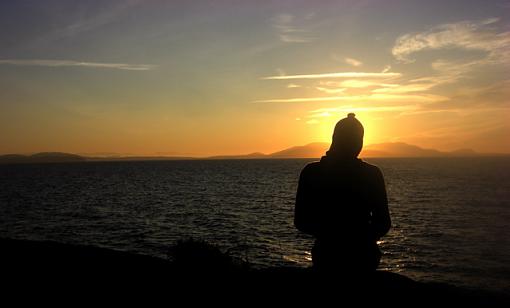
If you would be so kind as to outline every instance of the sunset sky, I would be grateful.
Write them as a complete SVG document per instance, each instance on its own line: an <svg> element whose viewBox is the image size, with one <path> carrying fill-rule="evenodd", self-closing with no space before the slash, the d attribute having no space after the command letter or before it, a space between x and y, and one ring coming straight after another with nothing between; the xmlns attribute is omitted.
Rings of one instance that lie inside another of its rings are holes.
<svg viewBox="0 0 510 308"><path fill-rule="evenodd" d="M243 154L257 151L267 153L297 145L330 140L334 123L354 111L365 127L365 143L402 142L443 150L470 148L482 152L510 152L510 1L362 1L74 1L0 1L0 154L54 151L99 155L107 153L130 155L188 155Z"/></svg>

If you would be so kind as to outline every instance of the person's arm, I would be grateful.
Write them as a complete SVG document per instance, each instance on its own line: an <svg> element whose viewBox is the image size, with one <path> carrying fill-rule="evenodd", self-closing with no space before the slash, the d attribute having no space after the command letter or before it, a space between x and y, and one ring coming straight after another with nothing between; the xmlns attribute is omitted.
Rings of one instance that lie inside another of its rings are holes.
<svg viewBox="0 0 510 308"><path fill-rule="evenodd" d="M316 232L313 221L314 220L313 216L312 206L313 206L310 202L310 191L308 175L308 166L301 171L296 196L295 207L294 224L297 229L305 233L309 234L314 235Z"/></svg>
<svg viewBox="0 0 510 308"><path fill-rule="evenodd" d="M391 220L389 211L388 207L388 203L386 189L384 179L382 172L376 168L375 177L374 207L372 215L372 225L376 241L386 234L387 234L391 227Z"/></svg>

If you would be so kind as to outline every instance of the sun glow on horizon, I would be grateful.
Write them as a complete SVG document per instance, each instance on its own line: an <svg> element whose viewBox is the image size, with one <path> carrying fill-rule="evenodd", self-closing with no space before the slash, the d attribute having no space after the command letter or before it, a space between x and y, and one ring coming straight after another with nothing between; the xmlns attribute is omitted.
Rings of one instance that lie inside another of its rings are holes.
<svg viewBox="0 0 510 308"><path fill-rule="evenodd" d="M0 33L0 39L5 42L0 60L0 154L29 153L48 151L140 155L165 155L190 156L233 155L257 152L268 153L317 141L330 142L335 123L352 111L365 127L365 144L399 141L440 150L472 149L479 152L510 153L510 103L510 56L510 16L504 0L462 3L463 10L459 11L457 4L440 1L406 1L396 10L379 1L362 4L346 2L306 2L290 4L285 2L221 2L133 1L128 4L110 1L98 3L73 0L55 0L56 11L41 1L0 3L0 13L7 24ZM422 15L423 10L437 13Z"/></svg>
<svg viewBox="0 0 510 308"><path fill-rule="evenodd" d="M316 140L322 142L331 143L333 133L336 123L347 116L348 111L347 113L341 113L325 115L323 119L319 122L313 125L310 125L312 130L313 130L317 136ZM373 118L366 113L361 112L357 112L351 111L356 114L356 118L361 122L364 128L364 145L368 144L379 143L386 141L383 137L378 135L378 126L380 125L377 120Z"/></svg>

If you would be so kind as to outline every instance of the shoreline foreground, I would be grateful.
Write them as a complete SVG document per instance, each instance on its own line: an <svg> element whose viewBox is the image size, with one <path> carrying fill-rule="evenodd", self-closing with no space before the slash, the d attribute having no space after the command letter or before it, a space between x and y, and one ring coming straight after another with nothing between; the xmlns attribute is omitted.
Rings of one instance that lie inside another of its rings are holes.
<svg viewBox="0 0 510 308"><path fill-rule="evenodd" d="M89 288L121 288L140 291L164 291L166 295L176 297L199 295L206 293L214 295L216 299L230 299L234 296L248 296L256 300L267 298L285 299L291 302L329 297L342 301L347 298L376 303L426 305L437 303L508 306L510 302L510 295L482 290L471 290L446 284L415 281L403 275L382 271L370 275L328 276L318 274L308 268L286 267L259 269L251 269L248 264L237 263L213 246L194 241L184 241L169 249L169 253L173 256L171 260L90 246L80 246L47 241L0 239L1 250L0 261L3 280L12 289L17 291L73 289L73 292L90 292Z"/></svg>

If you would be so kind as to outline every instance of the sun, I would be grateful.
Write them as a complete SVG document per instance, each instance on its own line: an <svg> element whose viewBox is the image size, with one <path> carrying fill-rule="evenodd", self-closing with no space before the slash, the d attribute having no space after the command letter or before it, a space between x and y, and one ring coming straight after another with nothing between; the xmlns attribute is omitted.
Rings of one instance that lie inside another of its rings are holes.
<svg viewBox="0 0 510 308"><path fill-rule="evenodd" d="M333 132L335 125L337 121L336 119L325 119L316 125L316 130L317 140L321 142L331 142Z"/></svg>

